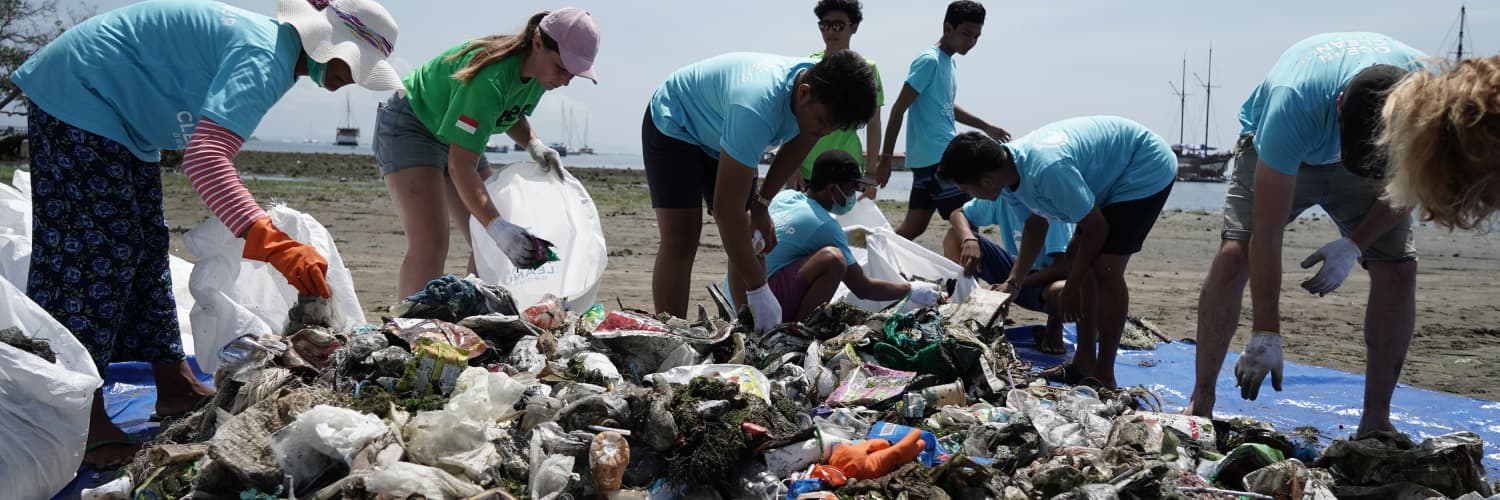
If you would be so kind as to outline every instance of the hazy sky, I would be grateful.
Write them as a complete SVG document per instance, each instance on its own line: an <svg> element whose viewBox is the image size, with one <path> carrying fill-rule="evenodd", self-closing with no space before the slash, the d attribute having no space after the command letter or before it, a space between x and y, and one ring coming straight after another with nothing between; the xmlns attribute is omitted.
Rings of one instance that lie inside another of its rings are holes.
<svg viewBox="0 0 1500 500"><path fill-rule="evenodd" d="M1237 108L1285 48L1308 35L1333 31L1374 31L1388 34L1434 56L1454 51L1459 0L1264 0L1240 2L1189 0L1118 1L1108 0L1026 2L989 0L987 25L976 49L957 58L958 104L1017 135L1057 119L1090 114L1116 114L1140 121L1176 143L1178 132L1178 102L1167 82L1179 81L1183 55L1188 57L1187 137L1190 144L1202 141L1204 93L1193 76L1207 77L1207 51L1213 45L1213 109L1209 142L1226 147L1238 132ZM639 152L640 117L653 90L674 69L720 53L745 50L799 56L823 48L810 0L689 1L633 0L560 2L459 0L390 0L383 2L402 27L392 62L402 74L459 42L482 35L518 31L533 12L571 5L590 10L600 26L602 42L596 64L600 85L576 78L570 87L547 93L531 120L545 141L562 140L562 106L574 109L579 136L586 113L591 144L601 151ZM880 65L889 103L900 88L912 58L938 40L946 2L923 0L866 0L864 21L851 46ZM354 87L331 94L303 80L264 119L255 135L267 139L312 137L327 142L344 117L345 95L352 99L354 118L368 140L373 131L375 105L389 96ZM1500 52L1500 32L1484 28L1500 26L1500 5L1490 1L1469 4L1465 51L1488 55ZM274 16L274 0L234 1L228 3ZM101 12L133 2L107 0L87 2Z"/></svg>

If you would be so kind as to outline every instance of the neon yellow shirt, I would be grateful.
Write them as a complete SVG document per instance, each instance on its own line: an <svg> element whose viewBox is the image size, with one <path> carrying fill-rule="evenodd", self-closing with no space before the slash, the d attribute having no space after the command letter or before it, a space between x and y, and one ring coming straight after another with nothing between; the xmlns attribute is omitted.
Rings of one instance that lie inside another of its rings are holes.
<svg viewBox="0 0 1500 500"><path fill-rule="evenodd" d="M804 179L811 179L814 161L823 152L834 149L839 149L849 152L859 163L863 170L865 159L859 131L854 129L841 129L833 132L820 139L812 148L802 163L802 173ZM883 86L876 63L872 60L866 59L873 71L877 86L877 108L884 106ZM824 50L811 53L809 57L820 59L824 54Z"/></svg>

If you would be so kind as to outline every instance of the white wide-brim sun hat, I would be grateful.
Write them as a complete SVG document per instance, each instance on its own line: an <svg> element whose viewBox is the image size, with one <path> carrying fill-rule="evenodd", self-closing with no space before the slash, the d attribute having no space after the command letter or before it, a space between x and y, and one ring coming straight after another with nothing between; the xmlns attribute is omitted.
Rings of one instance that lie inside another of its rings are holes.
<svg viewBox="0 0 1500 500"><path fill-rule="evenodd" d="M383 6L371 0L278 0L277 20L294 26L301 38L303 50L314 60L323 64L334 58L342 60L348 65L356 83L371 90L383 91L403 88L399 75L386 60L394 49L398 30L396 22Z"/></svg>

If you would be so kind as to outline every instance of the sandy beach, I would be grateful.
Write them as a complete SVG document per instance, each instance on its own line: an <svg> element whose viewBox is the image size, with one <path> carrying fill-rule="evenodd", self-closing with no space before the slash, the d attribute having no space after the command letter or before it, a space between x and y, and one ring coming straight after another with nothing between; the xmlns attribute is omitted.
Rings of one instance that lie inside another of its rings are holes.
<svg viewBox="0 0 1500 500"><path fill-rule="evenodd" d="M1401 380L1407 384L1491 400L1500 399L1500 312L1500 236L1453 232L1425 225L1418 229L1420 263L1416 336ZM243 152L236 162L243 173L264 176L292 176L299 180L247 180L246 184L261 203L281 201L317 217L334 234L344 260L352 272L360 300L372 319L396 301L395 282L406 242L372 157L355 155ZM1287 232L1281 312L1288 360L1359 373L1364 369L1363 314L1369 283L1367 275L1356 270L1340 290L1321 299L1306 293L1296 284L1311 274L1296 265L1304 257L1337 234L1331 220L1304 218L1293 224ZM1132 295L1132 313L1155 322L1172 338L1195 337L1197 294L1219 240L1220 215L1206 211L1170 211L1163 214L1142 252L1133 258L1128 274ZM614 308L617 299L628 307L650 309L650 275L658 237L642 171L573 169L572 173L588 186L602 216L611 256L599 299ZM170 168L165 175L166 215L174 235L173 253L192 261L179 236L210 215L179 171ZM693 276L695 303L711 304L703 286L721 276L726 264L714 226L708 219ZM452 232L448 270L462 274L469 250L456 230ZM948 224L936 220L918 242L937 250ZM905 209L904 203L881 201L880 206L889 218L897 221ZM1248 336L1249 310L1246 306L1234 349L1238 350ZM1042 320L1040 315L1022 312L1015 319L1023 323ZM10 180L9 169L0 169L0 179Z"/></svg>

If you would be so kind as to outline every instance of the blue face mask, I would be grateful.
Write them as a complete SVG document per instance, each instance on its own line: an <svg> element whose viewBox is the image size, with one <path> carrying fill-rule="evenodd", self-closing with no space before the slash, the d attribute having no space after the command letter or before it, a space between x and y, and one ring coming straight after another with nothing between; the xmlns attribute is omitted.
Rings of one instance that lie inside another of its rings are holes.
<svg viewBox="0 0 1500 500"><path fill-rule="evenodd" d="M326 75L327 66L326 63L318 63L309 56L305 56L305 61L309 78L320 88L324 88L324 79Z"/></svg>
<svg viewBox="0 0 1500 500"><path fill-rule="evenodd" d="M836 203L831 207L830 212L835 215L844 215L850 212L854 207L856 200L856 193L850 193L844 196L844 200L840 203ZM839 189L839 191L842 195L843 191L841 187L834 186Z"/></svg>

